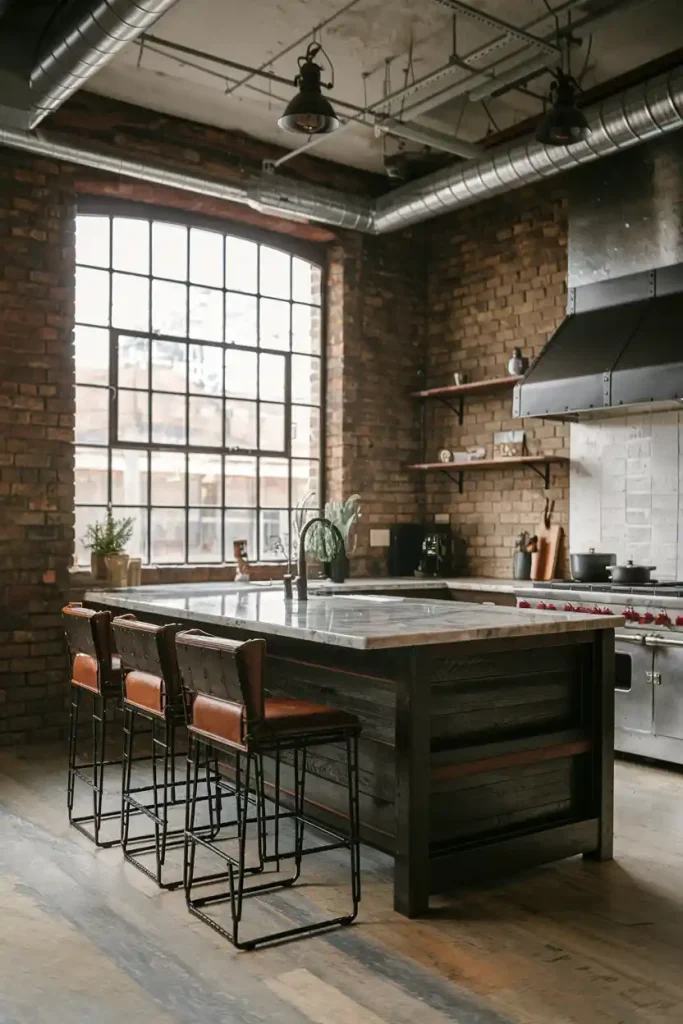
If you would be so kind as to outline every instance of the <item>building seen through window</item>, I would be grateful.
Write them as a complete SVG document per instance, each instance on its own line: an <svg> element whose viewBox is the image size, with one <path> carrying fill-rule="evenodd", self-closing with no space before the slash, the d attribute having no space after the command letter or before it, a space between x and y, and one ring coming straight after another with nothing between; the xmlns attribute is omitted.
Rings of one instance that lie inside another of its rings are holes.
<svg viewBox="0 0 683 1024"><path fill-rule="evenodd" d="M281 249L224 232L146 217L87 213L77 216L76 323L74 338L76 381L76 553L79 564L90 560L82 541L88 524L103 517L109 503L117 516L131 516L136 526L127 553L152 563L217 563L233 560L233 540L247 539L250 559L277 560L291 547L292 509L310 493L312 507L319 505L321 426L321 266Z"/></svg>

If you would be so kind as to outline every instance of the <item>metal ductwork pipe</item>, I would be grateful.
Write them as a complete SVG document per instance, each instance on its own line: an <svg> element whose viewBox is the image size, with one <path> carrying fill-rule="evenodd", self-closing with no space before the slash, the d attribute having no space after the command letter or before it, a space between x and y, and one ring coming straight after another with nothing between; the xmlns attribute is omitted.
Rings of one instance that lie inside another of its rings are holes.
<svg viewBox="0 0 683 1024"><path fill-rule="evenodd" d="M545 147L530 138L432 174L375 200L287 181L271 174L253 179L244 185L224 183L118 157L77 142L10 129L0 129L0 145L10 147L124 176L253 206L274 215L311 220L367 233L385 233L406 227L548 177L683 127L683 68L678 68L608 99L585 111L592 129L587 139L570 147Z"/></svg>
<svg viewBox="0 0 683 1024"><path fill-rule="evenodd" d="M35 127L50 112L56 109L73 93L80 88L125 46L149 28L178 1L176 0L92 0L87 10L81 13L58 38L48 38L39 56L30 80L32 108L31 127Z"/></svg>
<svg viewBox="0 0 683 1024"><path fill-rule="evenodd" d="M591 130L586 140L568 147L548 147L529 138L500 149L494 149L484 157L436 172L378 199L375 205L374 232L383 233L402 228L546 178L683 127L683 67L633 87L585 110Z"/></svg>
<svg viewBox="0 0 683 1024"><path fill-rule="evenodd" d="M26 151L33 154L106 172L111 174L171 187L228 201L246 204L248 200L247 189L241 185L219 182L118 157L78 143L45 136L41 133L34 134L11 129L0 128L0 146Z"/></svg>

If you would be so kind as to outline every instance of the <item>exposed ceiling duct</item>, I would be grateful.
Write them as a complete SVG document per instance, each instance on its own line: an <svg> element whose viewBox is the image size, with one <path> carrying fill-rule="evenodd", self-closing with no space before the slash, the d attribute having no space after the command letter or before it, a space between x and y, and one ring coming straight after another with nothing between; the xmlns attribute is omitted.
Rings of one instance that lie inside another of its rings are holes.
<svg viewBox="0 0 683 1024"><path fill-rule="evenodd" d="M462 162L401 187L375 200L296 183L272 174L252 179L243 186L229 184L148 165L104 153L84 144L10 129L0 130L0 144L126 176L251 205L282 217L297 217L370 233L387 233L546 178L683 127L683 68L679 68L629 89L585 110L591 130L586 140L568 147L544 147L531 137L491 152L473 161Z"/></svg>
<svg viewBox="0 0 683 1024"><path fill-rule="evenodd" d="M683 127L683 67L677 69L628 89L585 110L590 130L586 139L567 147L547 147L530 137L503 148L491 150L485 157L469 162L464 162L435 173L379 198L375 203L374 232L381 233L396 230L557 174L577 166L630 147L654 137Z"/></svg>
<svg viewBox="0 0 683 1024"><path fill-rule="evenodd" d="M175 4L177 0L91 0L86 7L81 5L75 18L65 30L63 25L55 27L55 34L47 36L30 79L32 112L30 126L35 127L51 111L56 109L73 93L80 88L124 47L148 29Z"/></svg>

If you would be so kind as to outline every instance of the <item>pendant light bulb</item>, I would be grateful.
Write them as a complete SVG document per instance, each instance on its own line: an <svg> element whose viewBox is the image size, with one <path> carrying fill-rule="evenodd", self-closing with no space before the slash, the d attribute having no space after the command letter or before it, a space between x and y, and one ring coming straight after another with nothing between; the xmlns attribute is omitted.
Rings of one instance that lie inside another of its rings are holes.
<svg viewBox="0 0 683 1024"><path fill-rule="evenodd" d="M585 139L591 130L583 112L576 104L576 93L578 88L573 78L558 69L555 73L556 79L551 88L550 97L552 105L543 118L536 132L536 140L547 146L568 146Z"/></svg>
<svg viewBox="0 0 683 1024"><path fill-rule="evenodd" d="M278 122L279 127L290 132L307 135L330 133L339 127L340 122L331 104L322 94L323 84L327 89L332 86L321 82L322 68L313 60L321 48L319 44L312 42L304 56L298 59L299 71L294 81L299 91L288 104Z"/></svg>

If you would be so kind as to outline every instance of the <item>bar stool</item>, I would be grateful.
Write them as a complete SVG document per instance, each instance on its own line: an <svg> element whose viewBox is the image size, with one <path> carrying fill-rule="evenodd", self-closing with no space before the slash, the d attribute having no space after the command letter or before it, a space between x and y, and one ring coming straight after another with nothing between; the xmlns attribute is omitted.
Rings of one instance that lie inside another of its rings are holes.
<svg viewBox="0 0 683 1024"><path fill-rule="evenodd" d="M184 695L180 683L174 636L181 627L172 623L161 626L128 617L117 617L111 624L122 666L123 690L124 734L121 809L121 842L125 858L163 889L175 889L183 884L182 877L167 881L163 878L167 850L184 844L184 828L169 829L169 808L186 803L186 779L176 780L176 734L179 726L185 726L187 717ZM151 757L134 757L134 740L142 721L150 724L144 735L151 736ZM134 761L151 760L151 783L132 786L132 769ZM152 833L130 837L130 813L147 816L155 827ZM152 870L138 858L154 853L156 870ZM209 811L213 814L213 804L209 800Z"/></svg>
<svg viewBox="0 0 683 1024"><path fill-rule="evenodd" d="M188 772L188 805L185 854L185 892L189 910L240 949L253 949L261 945L349 924L356 918L360 899L358 753L359 721L354 715L325 706L292 699L271 699L264 697L265 640L234 641L191 630L176 634L179 667L190 710ZM244 941L239 938L243 898L293 886L300 876L302 856L343 848L350 854L352 911L348 914L267 934ZM349 827L348 837L307 820L304 807L307 748L341 741L346 745ZM197 788L201 765L213 756L230 754L235 757L234 790L237 807L237 856L233 856L200 833L195 824ZM226 892L194 897L196 847L208 849L227 864L227 871L216 878L229 884ZM291 752L294 765L293 811L280 811L280 778L281 754ZM255 866L246 866L247 829L252 778L255 792L258 860ZM278 872L281 860L294 859L294 872L284 880L254 883L252 878L262 872L266 864L274 863ZM265 815L264 754L274 759L275 780L274 791L275 815ZM203 911L205 906L229 902L232 925L230 932ZM294 849L281 850L279 826L283 817L294 822ZM304 826L307 822L332 841L304 850ZM266 828L268 819L274 821L274 852L268 853Z"/></svg>
<svg viewBox="0 0 683 1024"><path fill-rule="evenodd" d="M111 613L107 611L96 612L77 603L71 603L61 609L71 668L67 803L70 824L101 848L117 846L120 838L104 841L99 838L103 821L118 817L119 810L103 813L104 773L105 767L121 764L120 760L106 760L107 723L112 703L117 705L121 697L121 677L120 660L116 654L111 629ZM84 694L89 694L92 700L92 761L77 763L76 759L80 705ZM73 812L76 778L92 788L93 814L74 817Z"/></svg>

